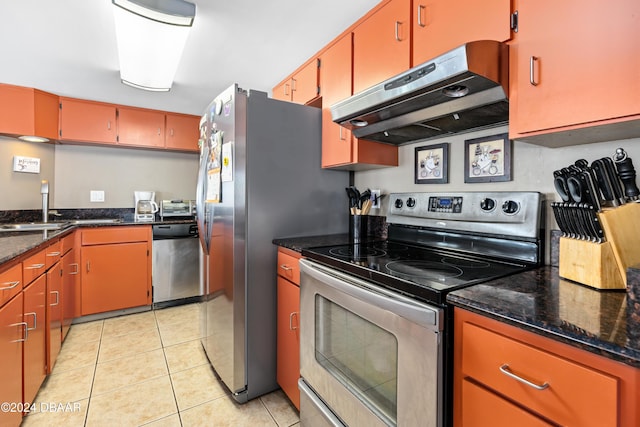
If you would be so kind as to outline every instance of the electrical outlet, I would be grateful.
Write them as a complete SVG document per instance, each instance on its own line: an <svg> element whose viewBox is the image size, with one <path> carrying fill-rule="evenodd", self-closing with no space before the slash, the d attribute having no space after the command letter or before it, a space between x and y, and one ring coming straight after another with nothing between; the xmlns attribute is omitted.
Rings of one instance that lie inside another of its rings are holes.
<svg viewBox="0 0 640 427"><path fill-rule="evenodd" d="M371 197L372 203L371 208L375 209L379 209L380 207L380 198L381 198L379 189L373 189L372 191L371 189L371 194L370 199Z"/></svg>
<svg viewBox="0 0 640 427"><path fill-rule="evenodd" d="M90 202L104 202L105 200L105 192L102 190L91 190L90 193Z"/></svg>

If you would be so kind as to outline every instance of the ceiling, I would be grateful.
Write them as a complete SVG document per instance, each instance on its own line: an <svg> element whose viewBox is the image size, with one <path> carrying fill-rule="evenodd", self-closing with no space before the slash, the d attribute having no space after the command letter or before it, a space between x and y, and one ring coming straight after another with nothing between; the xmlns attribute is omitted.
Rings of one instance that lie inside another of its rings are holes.
<svg viewBox="0 0 640 427"><path fill-rule="evenodd" d="M243 88L270 92L274 86L379 2L378 0L191 0L196 6L196 17L170 92L149 92L120 84L117 51L111 0L15 0L1 2L0 49L0 82L37 88L64 96L191 114L200 114L214 97L231 84L237 83Z"/></svg>

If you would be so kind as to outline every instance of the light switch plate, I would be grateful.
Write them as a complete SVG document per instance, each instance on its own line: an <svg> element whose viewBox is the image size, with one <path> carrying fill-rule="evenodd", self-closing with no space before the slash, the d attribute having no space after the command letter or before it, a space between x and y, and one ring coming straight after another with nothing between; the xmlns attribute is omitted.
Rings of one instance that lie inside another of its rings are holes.
<svg viewBox="0 0 640 427"><path fill-rule="evenodd" d="M90 202L104 202L105 200L105 192L102 190L91 190L90 193Z"/></svg>

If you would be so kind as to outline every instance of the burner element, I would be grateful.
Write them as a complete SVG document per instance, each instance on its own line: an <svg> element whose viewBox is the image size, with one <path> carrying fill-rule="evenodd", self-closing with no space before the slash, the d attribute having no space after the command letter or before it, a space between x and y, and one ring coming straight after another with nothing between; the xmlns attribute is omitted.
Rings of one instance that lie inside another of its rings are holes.
<svg viewBox="0 0 640 427"><path fill-rule="evenodd" d="M463 268L487 268L492 265L488 262L480 260L474 260L470 259L458 258L445 257L440 261L445 264Z"/></svg>
<svg viewBox="0 0 640 427"><path fill-rule="evenodd" d="M409 279L413 278L434 280L445 283L447 279L457 277L463 275L463 270L455 266L436 262L416 260L406 260L404 261L391 261L385 265L386 270L392 275Z"/></svg>
<svg viewBox="0 0 640 427"><path fill-rule="evenodd" d="M342 247L336 247L329 250L329 254L338 257L346 259L362 258L371 257L376 257L385 256L386 252L380 249L375 248L371 247L363 247L359 245L353 245L355 246Z"/></svg>

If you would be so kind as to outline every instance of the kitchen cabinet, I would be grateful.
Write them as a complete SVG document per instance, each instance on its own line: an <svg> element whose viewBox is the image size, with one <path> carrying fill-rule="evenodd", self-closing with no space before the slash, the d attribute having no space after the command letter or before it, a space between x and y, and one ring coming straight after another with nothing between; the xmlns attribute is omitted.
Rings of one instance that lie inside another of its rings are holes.
<svg viewBox="0 0 640 427"><path fill-rule="evenodd" d="M352 36L350 32L325 50L321 56L322 66L321 84L323 88L322 107L322 168L337 168L355 170L362 170L379 167L398 165L398 148L395 146L354 138L349 130L333 122L331 115L330 106L339 101L349 97L352 93L351 77L352 69Z"/></svg>
<svg viewBox="0 0 640 427"><path fill-rule="evenodd" d="M24 342L24 350L23 369L24 373L23 392L23 402L33 402L36 395L47 374L47 345L46 330L47 320L46 316L47 308L47 275L42 275L26 287L23 292L24 304L24 321L28 330L28 334L27 338Z"/></svg>
<svg viewBox="0 0 640 427"><path fill-rule="evenodd" d="M81 233L74 231L60 240L62 258L61 256L62 273L62 292L64 296L64 303L62 309L62 340L66 337L73 319L81 316L80 303L81 299L79 277L79 247L78 238Z"/></svg>
<svg viewBox="0 0 640 427"><path fill-rule="evenodd" d="M47 338L47 372L51 373L62 344L62 326L63 306L64 296L62 286L62 267L58 261L54 266L49 269L46 274L47 292L47 326L46 330Z"/></svg>
<svg viewBox="0 0 640 427"><path fill-rule="evenodd" d="M277 382L296 408L300 410L300 396L297 384L300 374L300 342L299 329L300 321L299 317L300 295L300 272L298 263L300 254L285 248L279 248L277 262L278 275L277 280L277 369L276 374Z"/></svg>
<svg viewBox="0 0 640 427"><path fill-rule="evenodd" d="M111 145L115 144L117 140L116 111L117 110L115 105L92 101L61 97L60 100L60 115L59 136L61 140L86 142Z"/></svg>
<svg viewBox="0 0 640 427"><path fill-rule="evenodd" d="M22 369L23 343L27 334L26 324L23 320L23 295L21 292L0 308L0 402L16 403L18 406L22 401ZM0 426L19 426L21 422L22 412L0 411Z"/></svg>
<svg viewBox="0 0 640 427"><path fill-rule="evenodd" d="M511 37L510 21L511 15L511 9L510 0L486 0L481 2L474 0L457 0L455 4L447 0L413 0L412 5L413 20L412 31L412 65L416 66L467 42L478 40L508 41Z"/></svg>
<svg viewBox="0 0 640 427"><path fill-rule="evenodd" d="M125 145L139 147L144 147L163 148L165 144L165 114L161 112L137 108L121 106L117 108L118 132L117 141L119 145Z"/></svg>
<svg viewBox="0 0 640 427"><path fill-rule="evenodd" d="M199 152L198 142L199 136L200 117L196 116L174 113L166 113L165 148L183 151Z"/></svg>
<svg viewBox="0 0 640 427"><path fill-rule="evenodd" d="M289 77L273 88L272 95L274 99L289 101L300 104L307 104L321 95L320 77L321 69L320 65L321 63L319 58L312 58Z"/></svg>
<svg viewBox="0 0 640 427"><path fill-rule="evenodd" d="M22 263L19 263L0 272L0 306L12 299L16 295L21 292L23 285Z"/></svg>
<svg viewBox="0 0 640 427"><path fill-rule="evenodd" d="M454 421L456 425L468 425L464 421L473 419L474 414L483 416L483 422L498 425L511 415L517 420L534 420L530 425L545 425L549 424L591 426L635 426L640 424L640 409L637 404L640 391L640 370L632 367L568 345L456 307L454 317Z"/></svg>
<svg viewBox="0 0 640 427"><path fill-rule="evenodd" d="M121 226L103 228L81 229L81 312L83 316L103 312L147 305L151 305L151 226Z"/></svg>
<svg viewBox="0 0 640 427"><path fill-rule="evenodd" d="M58 138L58 130L59 100L56 95L32 88L4 84L0 84L0 133L15 136L36 136L54 140Z"/></svg>
<svg viewBox="0 0 640 427"><path fill-rule="evenodd" d="M410 0L391 0L356 26L353 31L353 93L357 93L398 74L410 68L411 6Z"/></svg>
<svg viewBox="0 0 640 427"><path fill-rule="evenodd" d="M510 105L509 132L511 138L553 147L574 144L636 137L640 115L640 19L640 3L634 0L622 0L614 6L593 0L585 1L572 0L559 3L548 0L541 1L517 1L518 25L510 51Z"/></svg>

